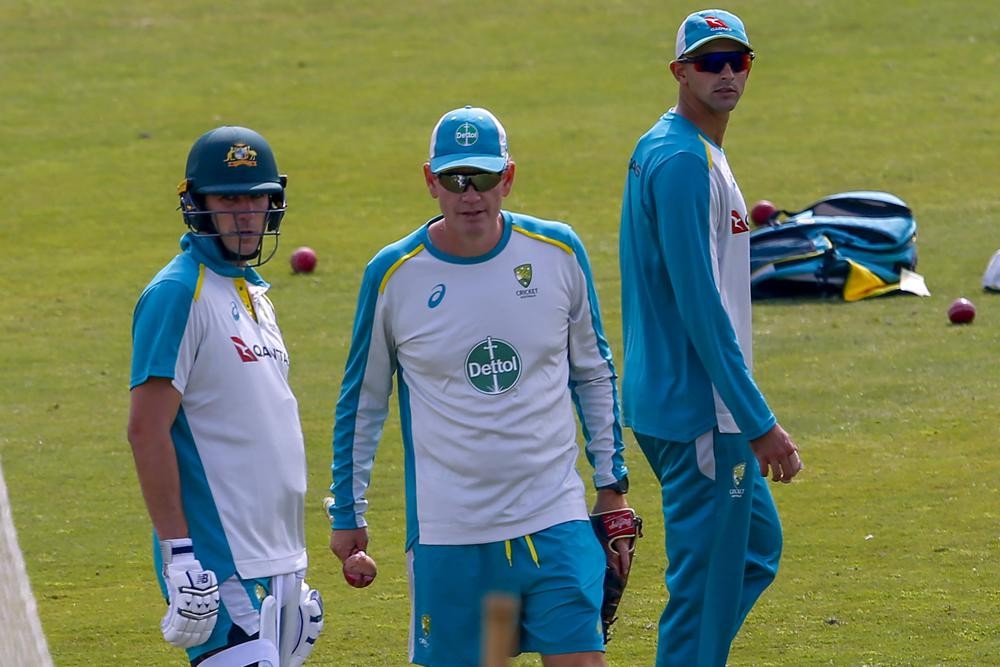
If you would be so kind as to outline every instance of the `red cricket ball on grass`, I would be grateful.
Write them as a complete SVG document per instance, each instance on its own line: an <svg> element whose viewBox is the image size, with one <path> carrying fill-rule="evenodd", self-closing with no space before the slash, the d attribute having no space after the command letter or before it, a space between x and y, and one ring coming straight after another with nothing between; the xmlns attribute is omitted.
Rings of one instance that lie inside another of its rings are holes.
<svg viewBox="0 0 1000 667"><path fill-rule="evenodd" d="M751 207L750 218L755 225L760 226L769 224L771 220L778 212L777 207L771 202L767 200L760 200Z"/></svg>
<svg viewBox="0 0 1000 667"><path fill-rule="evenodd" d="M314 250L308 247L299 247L290 255L290 264L294 273L310 273L315 269L317 262L317 256Z"/></svg>
<svg viewBox="0 0 1000 667"><path fill-rule="evenodd" d="M952 302L947 311L949 320L954 324L969 324L975 319L976 311L974 304L966 298L962 297L957 299Z"/></svg>

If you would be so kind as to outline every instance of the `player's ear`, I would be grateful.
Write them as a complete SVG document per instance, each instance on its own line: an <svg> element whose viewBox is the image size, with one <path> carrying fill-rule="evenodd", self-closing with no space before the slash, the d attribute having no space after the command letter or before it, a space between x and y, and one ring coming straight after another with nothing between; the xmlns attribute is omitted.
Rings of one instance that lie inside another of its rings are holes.
<svg viewBox="0 0 1000 667"><path fill-rule="evenodd" d="M513 160L509 160L503 174L503 178L501 182L502 194L505 197L511 192L516 170L516 165Z"/></svg>
<svg viewBox="0 0 1000 667"><path fill-rule="evenodd" d="M423 164L423 171L426 185L431 196L436 199L438 196L437 192L438 182L435 176L431 171L429 162Z"/></svg>
<svg viewBox="0 0 1000 667"><path fill-rule="evenodd" d="M686 78L686 72L683 66L683 64L676 60L669 62L668 67L674 79L679 82Z"/></svg>

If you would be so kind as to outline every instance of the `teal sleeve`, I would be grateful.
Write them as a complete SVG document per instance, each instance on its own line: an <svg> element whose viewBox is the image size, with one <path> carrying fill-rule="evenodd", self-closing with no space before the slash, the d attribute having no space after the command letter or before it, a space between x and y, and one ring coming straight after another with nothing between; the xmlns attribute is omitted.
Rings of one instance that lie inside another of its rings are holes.
<svg viewBox="0 0 1000 667"><path fill-rule="evenodd" d="M130 389L144 383L151 377L173 378L180 346L187 325L194 291L184 283L172 279L152 283L141 295L133 314L132 336L133 344L130 378Z"/></svg>
<svg viewBox="0 0 1000 667"><path fill-rule="evenodd" d="M709 222L711 189L705 162L691 153L679 152L663 163L650 177L649 185L656 215L659 249L662 255L679 314L688 337L713 384L743 433L751 439L761 436L776 423L746 364L730 319L723 305L714 274Z"/></svg>
<svg viewBox="0 0 1000 667"><path fill-rule="evenodd" d="M332 482L330 489L335 501L329 510L333 529L350 529L365 526L364 514L368 505L364 494L369 484L377 446L388 410L388 399L391 391L393 361L389 359L383 332L376 325L376 311L380 284L386 268L384 262L373 260L366 269L359 292L351 343L336 410L332 447Z"/></svg>
<svg viewBox="0 0 1000 667"><path fill-rule="evenodd" d="M596 487L607 486L627 476L628 470L625 464L618 391L616 382L617 378L611 350L605 335L589 258L581 241L575 233L570 232L570 242L578 265L583 276L586 292L582 301L587 311L580 318L583 332L576 334L571 320L570 348L571 354L571 374L570 387L586 442L586 453L589 463L595 468L594 483ZM588 366L592 369L582 375L578 370ZM579 363L572 356L581 357L579 361L588 360L589 364ZM611 444L610 458L607 450Z"/></svg>

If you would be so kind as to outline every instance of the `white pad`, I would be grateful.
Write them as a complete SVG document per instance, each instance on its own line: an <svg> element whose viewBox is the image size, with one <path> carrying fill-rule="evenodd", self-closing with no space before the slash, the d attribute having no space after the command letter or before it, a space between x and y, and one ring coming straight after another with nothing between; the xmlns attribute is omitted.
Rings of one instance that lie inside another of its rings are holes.
<svg viewBox="0 0 1000 667"><path fill-rule="evenodd" d="M311 652L324 624L324 614L322 598L317 590L311 589L305 582L300 580L298 595L291 599L282 616L281 639L281 649L282 667L299 667L304 663Z"/></svg>
<svg viewBox="0 0 1000 667"><path fill-rule="evenodd" d="M983 276L982 285L984 289L995 291L1000 291L1000 249L992 257Z"/></svg>
<svg viewBox="0 0 1000 667"><path fill-rule="evenodd" d="M261 602L260 615L260 638L269 642L276 647L279 645L279 613L280 609L275 595L269 595Z"/></svg>
<svg viewBox="0 0 1000 667"><path fill-rule="evenodd" d="M272 593L262 601L260 611L260 639L279 648L280 667L301 667L311 652L324 623L322 599L318 591L309 588L299 575L280 575L272 578Z"/></svg>
<svg viewBox="0 0 1000 667"><path fill-rule="evenodd" d="M273 643L265 639L257 639L237 645L215 654L200 663L198 667L244 667L251 664L257 664L261 667L279 667L280 663L277 649Z"/></svg>

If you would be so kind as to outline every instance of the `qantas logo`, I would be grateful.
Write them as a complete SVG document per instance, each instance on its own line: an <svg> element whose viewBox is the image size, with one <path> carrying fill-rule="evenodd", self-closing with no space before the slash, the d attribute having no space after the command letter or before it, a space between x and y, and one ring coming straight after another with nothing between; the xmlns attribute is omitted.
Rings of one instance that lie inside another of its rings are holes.
<svg viewBox="0 0 1000 667"><path fill-rule="evenodd" d="M729 26L725 22L718 18L714 16L706 16L705 19L707 26L713 30L718 29L728 30Z"/></svg>
<svg viewBox="0 0 1000 667"><path fill-rule="evenodd" d="M230 338L234 343L237 351L241 359L244 363L255 362L259 360L252 350L246 344L241 338L234 336Z"/></svg>
<svg viewBox="0 0 1000 667"><path fill-rule="evenodd" d="M232 335L231 339L242 362L247 363L256 362L263 358L272 358L289 366L289 359L287 353L280 349L267 347L256 344L252 346L247 345L241 338Z"/></svg>
<svg viewBox="0 0 1000 667"><path fill-rule="evenodd" d="M741 233L749 232L749 226L737 210L731 210L731 231L733 235Z"/></svg>

